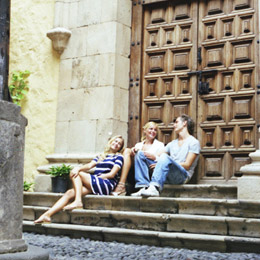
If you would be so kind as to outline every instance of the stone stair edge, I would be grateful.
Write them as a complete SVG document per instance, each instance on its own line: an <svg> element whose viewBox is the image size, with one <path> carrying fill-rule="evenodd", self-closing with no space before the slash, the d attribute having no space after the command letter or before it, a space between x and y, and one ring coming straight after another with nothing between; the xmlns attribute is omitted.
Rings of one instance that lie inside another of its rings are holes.
<svg viewBox="0 0 260 260"><path fill-rule="evenodd" d="M259 222L260 225L260 219L258 218L250 217L245 217L223 216L205 215L178 213L167 213L151 212L129 211L112 210L108 210L100 209L102 210L92 209L74 209L76 210L68 211L64 211L67 213L71 215L75 214L76 215L90 214L105 215L115 215L119 217L123 216L138 217L158 217L162 218L166 220L170 218L183 219L208 220L212 221L216 220L221 221L247 221L247 220ZM29 209L45 211L49 209L49 207L39 206L23 206L24 209Z"/></svg>
<svg viewBox="0 0 260 260"><path fill-rule="evenodd" d="M217 238L223 239L227 237L230 239L238 239L238 238L242 240L257 240L260 246L260 238L256 238L244 237L219 235L201 234L186 233L178 232L165 232L161 231L143 230L129 229L125 228L109 227L89 226L73 224L67 224L53 223L37 225L34 224L33 221L24 220L22 225L28 225L37 227L41 226L43 227L64 228L68 228L72 230L94 230L105 231L109 230L113 232L119 233L126 234L136 233L141 235L150 234L155 234L157 235L162 234L168 237L175 237L177 236L185 238L193 239L197 237L202 238L213 238L214 241Z"/></svg>
<svg viewBox="0 0 260 260"><path fill-rule="evenodd" d="M212 201L213 203L217 202L221 203L226 202L233 203L235 202L241 204L259 205L260 201L252 200L243 200L233 199L205 198L191 198L171 197L161 197L163 196L156 197L152 197L144 198L140 197L122 196L115 196L109 195L105 196L95 195L90 194L92 195L87 195L82 198L86 199L90 198L88 199L113 200L159 200L180 201L203 201L207 202L208 201ZM43 192L23 192L24 196L38 196L55 197L60 198L63 194L64 193Z"/></svg>
<svg viewBox="0 0 260 260"><path fill-rule="evenodd" d="M260 238L248 237L232 236L222 235L200 234L173 232L143 230L141 230L110 227L102 227L78 225L60 224L49 224L44 224L40 225L41 230L45 233L52 229L56 235L58 230L68 231L64 235L75 235L75 233L80 232L86 233L88 238L92 239L94 233L101 233L100 236L94 234L94 240L112 241L116 241L128 243L141 243L143 244L152 241L152 245L166 246L183 247L201 250L206 250L228 252L245 252L248 250L251 252L260 252ZM27 231L33 228L38 228L32 221L23 221L24 230ZM160 240L157 245L151 238ZM136 239L132 240L134 236Z"/></svg>
<svg viewBox="0 0 260 260"><path fill-rule="evenodd" d="M46 159L50 162L66 162L83 163L90 162L94 157L101 153L102 152L98 152L94 153L73 153L69 154L63 153L51 154L46 156Z"/></svg>

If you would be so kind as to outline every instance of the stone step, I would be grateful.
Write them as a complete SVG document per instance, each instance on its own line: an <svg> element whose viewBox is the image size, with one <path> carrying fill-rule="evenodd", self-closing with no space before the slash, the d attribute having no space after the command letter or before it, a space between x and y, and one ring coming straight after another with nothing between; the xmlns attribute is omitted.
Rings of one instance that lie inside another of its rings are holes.
<svg viewBox="0 0 260 260"><path fill-rule="evenodd" d="M169 232L178 232L202 234L225 235L249 237L255 237L260 238L260 219L250 218L229 217L217 216L206 216L183 214L170 214L160 213L138 212L103 210L79 210L68 211L62 211L54 215L51 222L58 223L71 224L92 226L113 227L142 230L147 230ZM49 208L43 207L24 206L24 220L34 220Z"/></svg>
<svg viewBox="0 0 260 260"><path fill-rule="evenodd" d="M221 185L195 185L187 184L185 185L165 185L162 193L160 197L164 197L187 198L205 198L226 199L237 199L237 186ZM24 192L24 204L38 203L31 205L40 205L39 203L43 203L42 205L46 206L51 205L62 195L45 192ZM55 198L53 197L58 196Z"/></svg>
<svg viewBox="0 0 260 260"><path fill-rule="evenodd" d="M215 185L199 184L201 185L195 184L187 184L183 185L164 185L164 188L161 194L162 197L191 198L206 198L227 199L236 199L237 197L237 186L235 185Z"/></svg>
<svg viewBox="0 0 260 260"><path fill-rule="evenodd" d="M43 234L56 235L65 235L76 238L86 237L91 239L110 242L115 241L127 243L144 244L156 246L167 246L177 248L184 248L210 251L231 252L251 252L260 253L260 238L250 238L231 236L215 235L191 234L176 232L163 232L147 230L138 230L113 227L106 227L88 226L72 224L58 224L52 223L50 224L36 225L31 221L23 221L23 230L26 232L35 232Z"/></svg>
<svg viewBox="0 0 260 260"><path fill-rule="evenodd" d="M256 201L227 199L191 198L151 197L147 198L124 196L115 197L113 196L104 196L88 195L83 198L84 209L101 210L132 211L139 212L155 212L163 213L204 215L215 216L228 216L233 217L256 218L260 218L260 202ZM51 207L63 194L47 193L42 193L24 192L24 205L33 206L40 206Z"/></svg>

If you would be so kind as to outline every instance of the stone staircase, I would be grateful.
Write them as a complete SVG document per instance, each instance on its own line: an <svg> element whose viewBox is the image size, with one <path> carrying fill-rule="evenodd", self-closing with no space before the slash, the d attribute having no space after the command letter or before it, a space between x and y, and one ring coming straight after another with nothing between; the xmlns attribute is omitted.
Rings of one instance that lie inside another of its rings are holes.
<svg viewBox="0 0 260 260"><path fill-rule="evenodd" d="M73 237L85 237L96 240L109 241L117 241L127 243L145 244L159 246L165 246L212 251L229 252L251 252L260 253L260 201L237 201L237 186L213 185L166 185L160 197L154 198L147 198L124 196L117 197L88 195L83 198L84 210L62 211L53 216L51 224L34 225L33 220L37 218L60 198L61 194L36 192L24 192L24 219L23 223L24 231L56 235L67 235Z"/></svg>

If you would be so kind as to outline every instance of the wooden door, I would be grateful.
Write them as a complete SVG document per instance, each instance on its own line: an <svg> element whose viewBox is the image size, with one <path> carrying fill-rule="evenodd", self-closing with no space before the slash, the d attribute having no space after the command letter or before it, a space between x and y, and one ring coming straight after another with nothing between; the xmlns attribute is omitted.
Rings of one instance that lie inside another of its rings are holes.
<svg viewBox="0 0 260 260"><path fill-rule="evenodd" d="M133 18L131 52L129 143L132 145L139 140L142 126L148 121L154 121L158 123L160 129L158 137L162 142L167 143L176 137L173 131L173 119L184 113L190 115L194 120L197 126L195 135L199 139L202 149L196 178L198 183L231 183L241 176L240 167L249 162L248 154L256 149L257 143L257 129L256 125L257 109L258 57L256 36L258 31L257 6L258 2L254 0L239 0L169 1L147 0L145 1L133 1Z"/></svg>

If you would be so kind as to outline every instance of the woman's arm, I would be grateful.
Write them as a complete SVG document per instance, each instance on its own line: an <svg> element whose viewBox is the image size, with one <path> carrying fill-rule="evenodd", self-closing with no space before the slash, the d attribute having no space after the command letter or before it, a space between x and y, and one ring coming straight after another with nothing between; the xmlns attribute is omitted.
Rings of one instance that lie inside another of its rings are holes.
<svg viewBox="0 0 260 260"><path fill-rule="evenodd" d="M80 171L86 172L90 170L91 169L96 166L97 162L93 160L91 162L80 167L74 167L71 172L71 177L72 177L76 178L78 175Z"/></svg>
<svg viewBox="0 0 260 260"><path fill-rule="evenodd" d="M105 174L102 174L97 177L99 177L103 179L111 179L115 177L118 172L119 172L120 168L118 165L114 165L110 172Z"/></svg>
<svg viewBox="0 0 260 260"><path fill-rule="evenodd" d="M197 154L190 152L189 152L186 158L185 162L181 162L180 165L187 170L189 170L191 166L195 160L198 155L199 154Z"/></svg>

